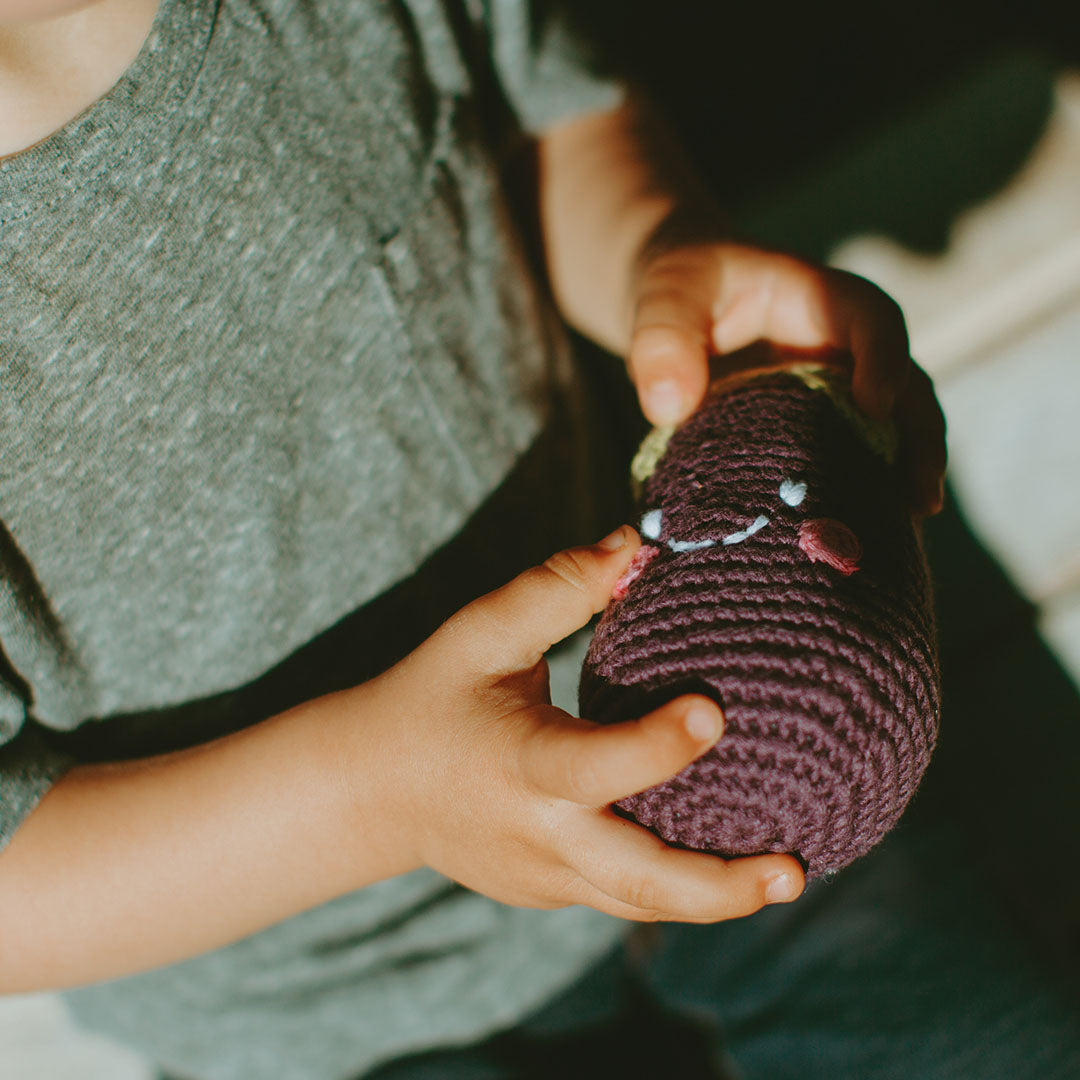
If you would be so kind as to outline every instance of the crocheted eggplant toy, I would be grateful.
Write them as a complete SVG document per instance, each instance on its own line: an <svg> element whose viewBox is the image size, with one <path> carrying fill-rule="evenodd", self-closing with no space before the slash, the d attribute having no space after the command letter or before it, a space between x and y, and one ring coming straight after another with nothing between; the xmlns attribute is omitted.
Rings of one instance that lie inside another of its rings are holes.
<svg viewBox="0 0 1080 1080"><path fill-rule="evenodd" d="M714 385L701 408L676 430L657 429L646 439L633 467L640 489L642 548L614 591L583 665L579 696L582 716L605 723L637 717L684 692L706 693L725 711L725 734L717 745L671 780L618 802L617 807L673 845L725 855L788 851L801 859L810 877L834 872L871 849L896 822L919 782L935 744L939 712L939 686L929 580L921 545L896 476L894 430L866 419L851 400L849 376L834 366L802 362L740 373Z"/></svg>

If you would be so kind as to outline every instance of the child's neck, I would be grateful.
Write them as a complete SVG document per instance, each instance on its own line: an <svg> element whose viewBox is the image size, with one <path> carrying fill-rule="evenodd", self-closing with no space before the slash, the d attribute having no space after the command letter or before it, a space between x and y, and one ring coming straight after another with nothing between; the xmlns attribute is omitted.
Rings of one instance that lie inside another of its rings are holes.
<svg viewBox="0 0 1080 1080"><path fill-rule="evenodd" d="M150 30L160 0L98 0L71 13L41 20L7 24L0 17L0 158L10 156L37 144L67 124L111 89L136 57Z"/></svg>

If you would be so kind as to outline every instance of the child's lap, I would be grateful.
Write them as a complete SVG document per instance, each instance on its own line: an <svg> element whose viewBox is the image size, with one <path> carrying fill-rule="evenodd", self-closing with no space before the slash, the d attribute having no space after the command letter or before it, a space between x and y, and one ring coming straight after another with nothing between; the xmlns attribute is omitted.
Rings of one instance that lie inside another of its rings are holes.
<svg viewBox="0 0 1080 1080"><path fill-rule="evenodd" d="M797 904L772 909L743 923L706 928L671 927L650 969L650 980L662 997L684 1008L707 1010L723 1024L725 1042L747 1078L931 1078L1060 1078L1080 1076L1080 1010L1074 997L1034 960L1016 929L1008 926L970 865L959 836L944 826L936 830L901 829L875 853L830 884L818 883Z"/></svg>
<svg viewBox="0 0 1080 1080"><path fill-rule="evenodd" d="M900 827L877 851L828 883L818 882L795 904L771 908L749 919L710 926L671 925L643 928L618 962L613 961L511 1035L466 1050L428 1055L396 1063L378 1074L379 1080L508 1080L547 1075L600 1078L595 1061L610 1061L620 1034L637 1045L638 1058L648 1043L641 1009L620 1028L603 1020L601 998L618 999L622 966L641 977L661 1007L689 1017L716 1033L716 1058L729 1054L734 1074L746 1080L858 1078L862 1080L1006 1080L1053 1080L1080 1076L1080 1006L1071 987L1062 986L1032 958L1020 932L1006 922L970 864L959 835L945 826L930 828L924 824ZM681 1037L669 1024L657 1036L658 1045ZM593 1018L581 1021L581 1032L573 1033L574 1016ZM675 1071L686 1080L708 1072ZM621 1062L610 1075L630 1075Z"/></svg>

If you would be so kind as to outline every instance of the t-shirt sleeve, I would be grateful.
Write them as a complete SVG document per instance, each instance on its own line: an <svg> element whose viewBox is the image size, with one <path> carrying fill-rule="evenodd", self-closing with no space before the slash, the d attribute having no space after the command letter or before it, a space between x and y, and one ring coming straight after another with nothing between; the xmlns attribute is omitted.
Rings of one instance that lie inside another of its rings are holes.
<svg viewBox="0 0 1080 1080"><path fill-rule="evenodd" d="M553 0L484 0L485 16L495 70L508 100L526 130L537 133L557 122L590 112L615 108L623 98L625 88L616 76L603 71L595 51L572 28L561 5Z"/></svg>
<svg viewBox="0 0 1080 1080"><path fill-rule="evenodd" d="M45 737L43 730L28 714L24 697L0 674L0 849L6 846L23 820L28 816L48 790L74 763L74 759L53 748Z"/></svg>

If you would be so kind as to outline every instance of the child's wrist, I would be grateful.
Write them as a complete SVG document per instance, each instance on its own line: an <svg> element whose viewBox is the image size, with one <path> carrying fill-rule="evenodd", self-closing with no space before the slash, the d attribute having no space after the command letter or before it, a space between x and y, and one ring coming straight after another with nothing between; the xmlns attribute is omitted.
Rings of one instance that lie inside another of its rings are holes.
<svg viewBox="0 0 1080 1080"><path fill-rule="evenodd" d="M337 853L345 853L344 873L349 877L348 889L353 890L421 867L408 804L406 761L402 760L400 740L394 739L393 723L387 723L386 711L377 706L372 684L364 684L309 703L318 713L314 721L330 736L319 738L320 767L326 779L324 793L329 803L331 827L328 844Z"/></svg>

